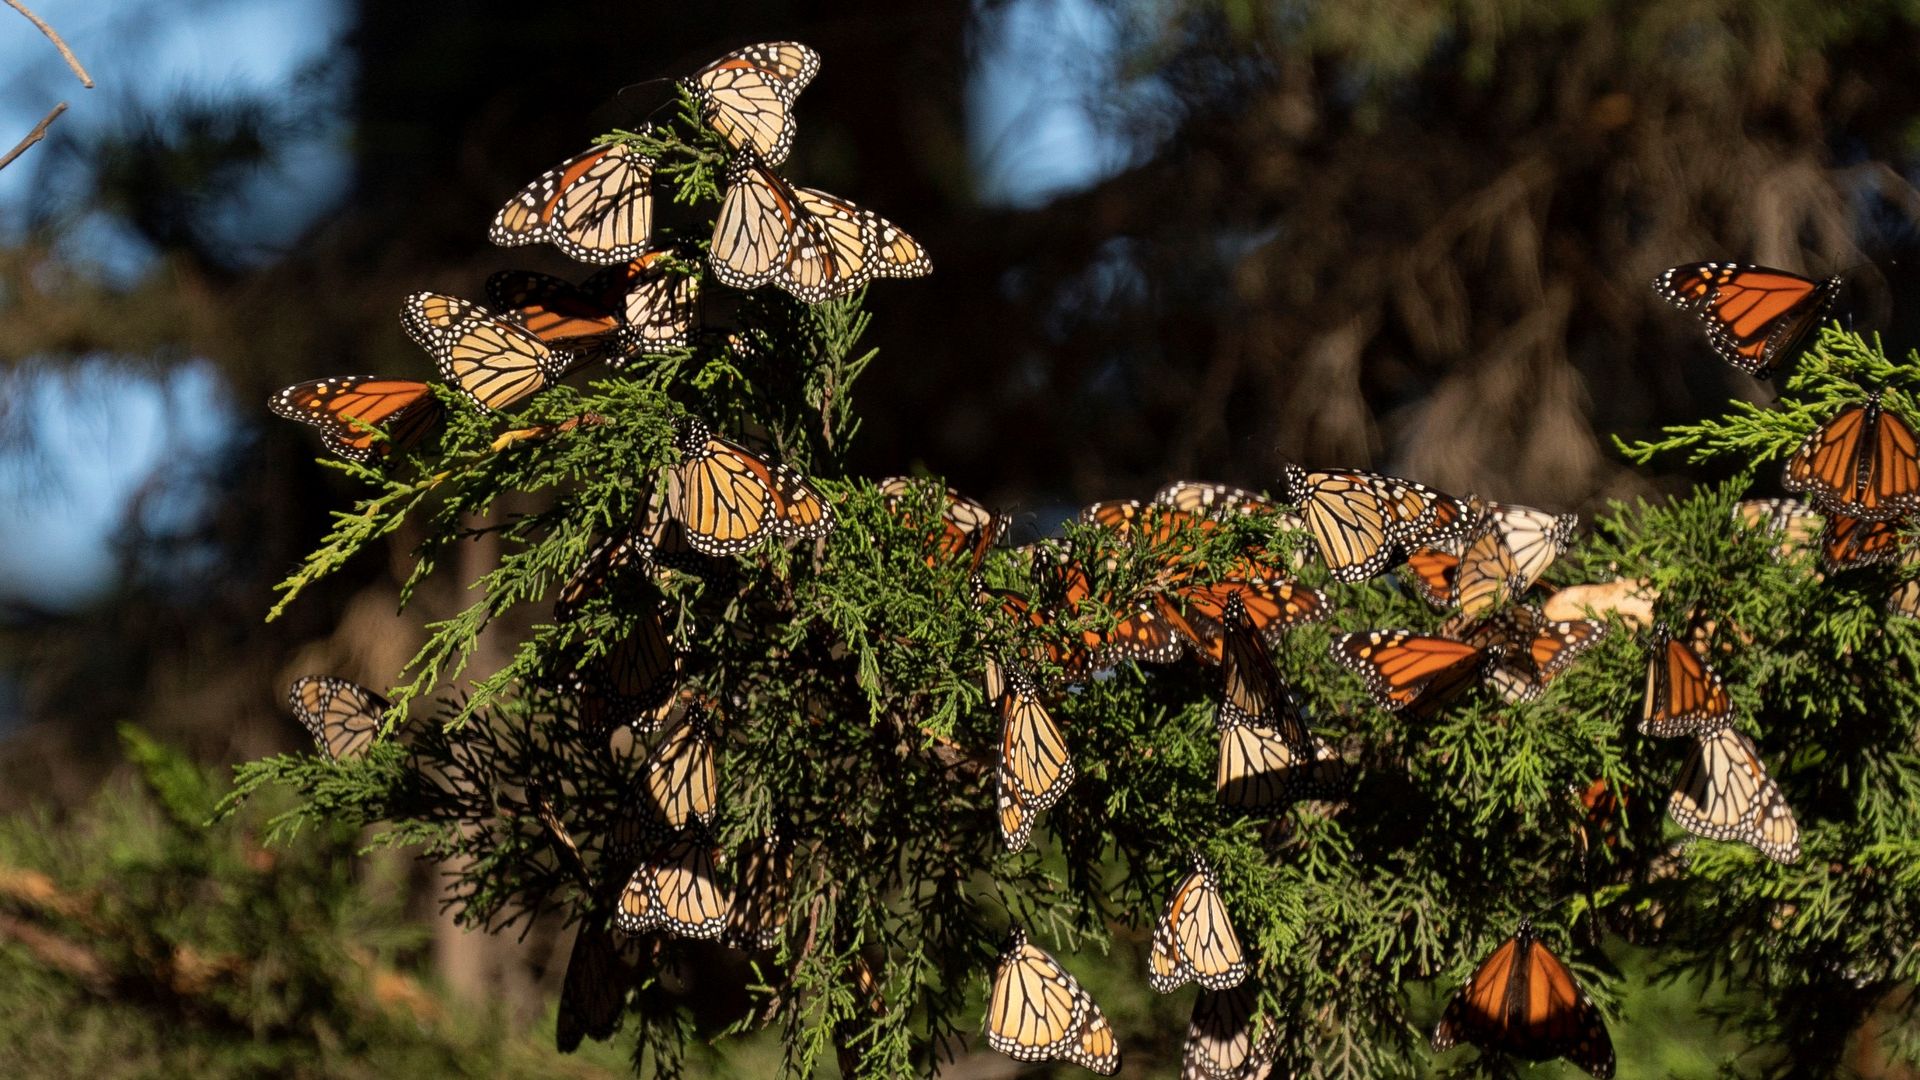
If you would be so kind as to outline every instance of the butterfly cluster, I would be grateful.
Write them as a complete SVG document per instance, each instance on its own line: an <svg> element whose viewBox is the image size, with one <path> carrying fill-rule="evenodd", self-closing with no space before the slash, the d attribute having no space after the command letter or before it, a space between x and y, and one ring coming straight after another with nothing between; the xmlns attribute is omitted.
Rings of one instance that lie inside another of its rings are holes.
<svg viewBox="0 0 1920 1080"><path fill-rule="evenodd" d="M602 142L548 170L515 194L493 217L487 236L501 247L548 243L569 258L602 268L578 283L530 270L501 270L485 282L486 305L433 292L417 292L404 299L400 320L408 336L433 358L442 381L484 412L509 409L578 370L599 362L621 372L649 357L692 345L702 310L702 284L708 279L745 291L772 284L811 304L849 295L878 277L920 277L932 271L925 248L893 223L836 195L792 184L772 170L792 151L796 127L792 106L820 68L819 54L797 42L773 42L741 48L705 66L681 84L702 122L729 147L725 188L703 259L699 244L659 236L654 224L654 159L629 141ZM283 388L268 403L276 414L316 426L330 451L364 465L403 451L433 431L443 412L429 382L367 375L318 379Z"/></svg>

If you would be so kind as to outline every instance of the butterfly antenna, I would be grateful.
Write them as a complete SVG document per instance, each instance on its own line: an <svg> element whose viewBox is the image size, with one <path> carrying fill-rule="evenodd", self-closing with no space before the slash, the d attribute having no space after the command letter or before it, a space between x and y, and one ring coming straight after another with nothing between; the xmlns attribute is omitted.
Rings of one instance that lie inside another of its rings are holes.
<svg viewBox="0 0 1920 1080"><path fill-rule="evenodd" d="M656 77L629 84L614 92L614 98L617 100L632 91L673 81L670 77Z"/></svg>

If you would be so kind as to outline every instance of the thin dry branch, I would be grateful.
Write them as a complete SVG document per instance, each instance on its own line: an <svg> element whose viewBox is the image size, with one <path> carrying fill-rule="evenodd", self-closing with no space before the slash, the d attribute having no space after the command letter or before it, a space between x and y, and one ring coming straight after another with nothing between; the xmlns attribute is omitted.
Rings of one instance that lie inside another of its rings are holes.
<svg viewBox="0 0 1920 1080"><path fill-rule="evenodd" d="M86 88L91 89L96 85L71 49L53 28L18 0L4 0L8 5L18 11L38 28L55 46L71 69Z"/></svg>
<svg viewBox="0 0 1920 1080"><path fill-rule="evenodd" d="M67 110L68 104L64 101L59 103L17 144L0 159L0 169L4 169L31 146L44 138L51 123Z"/></svg>

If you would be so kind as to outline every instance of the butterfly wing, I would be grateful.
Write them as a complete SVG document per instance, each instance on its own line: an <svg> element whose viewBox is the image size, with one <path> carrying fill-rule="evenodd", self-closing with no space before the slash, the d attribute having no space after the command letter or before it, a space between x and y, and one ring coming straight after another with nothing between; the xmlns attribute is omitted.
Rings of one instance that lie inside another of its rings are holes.
<svg viewBox="0 0 1920 1080"><path fill-rule="evenodd" d="M1719 676L1708 667L1686 643L1659 631L1655 636L1653 653L1650 659L1640 733L1656 737L1673 737L1704 734L1727 727L1732 723L1732 705Z"/></svg>
<svg viewBox="0 0 1920 1080"><path fill-rule="evenodd" d="M1541 943L1525 921L1514 935L1497 947L1450 1002L1431 1038L1432 1049L1440 1052L1462 1042L1538 1061L1562 1056L1602 1080L1613 1076L1614 1057L1609 1036L1598 1010L1573 978L1571 972Z"/></svg>
<svg viewBox="0 0 1920 1080"><path fill-rule="evenodd" d="M1073 978L1050 955L1027 942L1024 931L1015 928L1001 954L992 981L984 1032L990 1047L1019 1061L1030 1062L1060 1058L1104 1075L1117 1073L1120 1059L1110 1026L1098 1007Z"/></svg>
<svg viewBox="0 0 1920 1080"><path fill-rule="evenodd" d="M1198 982L1208 990L1226 990L1243 982L1248 969L1240 943L1219 890L1217 878L1201 856L1194 855L1192 871L1175 887L1156 926L1149 955L1149 984L1156 992L1169 993L1190 982Z"/></svg>
<svg viewBox="0 0 1920 1080"><path fill-rule="evenodd" d="M1287 475L1290 496L1299 507L1324 563L1336 581L1362 582L1381 573L1391 564L1397 522L1374 485L1360 474L1348 472L1308 472L1290 466Z"/></svg>
<svg viewBox="0 0 1920 1080"><path fill-rule="evenodd" d="M1835 296L1842 281L1838 277L1817 281L1784 271L1750 264L1704 262L1677 266L1667 270L1653 283L1656 292L1674 306L1698 316L1707 323L1709 341L1718 356L1755 377L1768 378L1793 352Z"/></svg>
<svg viewBox="0 0 1920 1080"><path fill-rule="evenodd" d="M733 288L752 290L774 282L786 272L788 251L795 238L798 215L794 190L760 161L744 153L728 164L726 191L718 213L709 250L710 267L716 279Z"/></svg>
<svg viewBox="0 0 1920 1080"><path fill-rule="evenodd" d="M410 336L433 355L443 378L488 412L507 408L552 384L565 373L574 358L569 354L556 352L534 335L465 300L424 291L407 297L401 319Z"/></svg>
<svg viewBox="0 0 1920 1080"><path fill-rule="evenodd" d="M493 219L488 238L500 246L516 246L543 241L549 242L569 257L589 264L610 265L632 260L648 250L652 219L651 185L653 161L624 144L597 146L544 173L506 203Z"/></svg>
<svg viewBox="0 0 1920 1080"><path fill-rule="evenodd" d="M1024 673L989 661L987 681L988 690L1001 689L994 702L1003 722L1001 751L996 773L1004 824L1008 805L1006 793L1012 791L1012 804L1020 810L1013 832L1003 831L1003 839L1011 852L1023 849L1030 835L1034 817L1058 803L1074 779L1074 765L1061 732L1040 700L1039 689Z"/></svg>
<svg viewBox="0 0 1920 1080"><path fill-rule="evenodd" d="M583 923L572 946L561 990L555 1036L557 1049L564 1054L574 1052L585 1037L603 1041L613 1035L623 1010L632 972L620 954L605 923Z"/></svg>
<svg viewBox="0 0 1920 1080"><path fill-rule="evenodd" d="M1818 427L1786 462L1782 484L1791 492L1808 495L1817 508L1871 521L1887 521L1920 511L1920 445L1911 426L1902 417L1883 408L1877 396L1862 404L1848 407Z"/></svg>
<svg viewBox="0 0 1920 1080"><path fill-rule="evenodd" d="M314 739L318 747L331 761L343 761L362 756L378 735L385 710L390 706L387 700L370 690L348 680L327 676L305 676L293 682L289 694L289 707Z"/></svg>
<svg viewBox="0 0 1920 1080"><path fill-rule="evenodd" d="M1331 644L1332 657L1362 677L1371 696L1381 708L1395 711L1417 705L1427 707L1440 703L1461 686L1479 669L1487 653L1478 647L1451 639L1425 636L1402 630L1375 630L1337 635Z"/></svg>
<svg viewBox="0 0 1920 1080"><path fill-rule="evenodd" d="M635 935L660 930L689 939L714 940L726 931L729 910L728 893L721 885L716 867L717 855L704 835L696 829L692 835L660 847L637 865L620 895L614 923L624 934Z"/></svg>
<svg viewBox="0 0 1920 1080"><path fill-rule="evenodd" d="M678 829L695 820L705 824L710 822L717 800L715 732L706 710L696 705L688 708L679 723L666 735L650 757L643 779L645 790L656 812L669 827Z"/></svg>
<svg viewBox="0 0 1920 1080"><path fill-rule="evenodd" d="M274 414L318 427L329 450L341 457L364 464L406 448L419 441L441 419L441 408L428 383L363 375L359 377L335 377L293 384L277 392L268 403ZM383 428L385 438L372 428Z"/></svg>
<svg viewBox="0 0 1920 1080"><path fill-rule="evenodd" d="M490 276L485 284L490 307L550 345L565 348L592 347L619 328L619 313L586 288L546 274L522 270L502 270Z"/></svg>
<svg viewBox="0 0 1920 1080"><path fill-rule="evenodd" d="M1821 565L1830 572L1896 563L1901 559L1906 543L1902 533L1903 523L1898 521L1871 522L1836 513L1829 513L1820 532Z"/></svg>
<svg viewBox="0 0 1920 1080"><path fill-rule="evenodd" d="M1697 738L1669 800L1669 815L1688 832L1718 840L1734 840L1750 844L1769 858L1784 863L1796 862L1800 854L1798 825L1776 782L1767 774L1752 740L1730 727Z"/></svg>
<svg viewBox="0 0 1920 1080"><path fill-rule="evenodd" d="M731 906L725 940L727 944L742 951L764 951L775 947L785 924L793 877L793 845L782 832L777 831L753 841L742 861L742 868Z"/></svg>
<svg viewBox="0 0 1920 1080"><path fill-rule="evenodd" d="M1273 509L1273 504L1260 494L1226 484L1200 481L1182 480L1165 485L1154 494L1152 502L1185 512L1202 516L1211 516L1216 513L1235 510L1254 511Z"/></svg>
<svg viewBox="0 0 1920 1080"><path fill-rule="evenodd" d="M1246 983L1223 991L1202 990L1196 998L1187 1036L1180 1080L1264 1080L1276 1054L1277 1041L1269 1023L1261 1025L1257 1035L1254 1028L1255 995Z"/></svg>
<svg viewBox="0 0 1920 1080"><path fill-rule="evenodd" d="M799 93L812 81L821 66L818 53L803 44L788 41L757 44L727 54L699 71L689 81L699 102L702 119L734 148L754 151L772 165L782 163L789 155L796 131L792 108Z"/></svg>

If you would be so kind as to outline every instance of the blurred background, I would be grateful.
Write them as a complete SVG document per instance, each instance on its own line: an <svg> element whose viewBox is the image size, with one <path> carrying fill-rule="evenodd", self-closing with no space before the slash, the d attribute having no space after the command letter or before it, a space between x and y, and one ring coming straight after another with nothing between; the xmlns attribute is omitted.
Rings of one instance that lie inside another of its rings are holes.
<svg viewBox="0 0 1920 1080"><path fill-rule="evenodd" d="M840 3L424 5L341 0L37 0L99 85L87 91L33 24L0 8L0 143L9 146L61 100L72 108L0 175L0 802L18 844L113 848L115 804L173 790L128 782L131 746L190 771L298 747L305 737L281 704L290 678L316 670L387 686L413 651L421 623L465 605L449 574L398 616L396 568L416 538L394 537L391 560L364 559L269 625L270 590L355 493L313 462L318 441L263 407L280 385L330 374L431 374L395 318L403 295L424 288L477 297L487 273L509 265L579 275L549 250L490 248L484 223L513 190L612 127L637 125L667 92L660 82L752 40L802 39L826 61L798 106L802 135L787 173L882 211L933 252L933 277L874 290L876 362L855 396L865 421L851 466L870 476L927 468L1042 532L1084 500L1145 494L1179 476L1268 487L1286 462L1376 466L1455 490L1577 511L1681 479L1629 472L1610 446L1735 396L1764 401L1771 391L1713 359L1692 320L1664 309L1647 284L1665 266L1700 259L1742 259L1851 280L1838 313L1903 350L1920 339L1909 312L1920 159L1920 11L1892 0L1838 6L1799 0L1594 4L1580 0L846 0ZM419 931L369 960L538 1028L568 935L485 940L434 922L433 870L393 862L384 924ZM21 893L0 864L0 951L21 949Z"/></svg>

